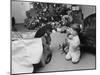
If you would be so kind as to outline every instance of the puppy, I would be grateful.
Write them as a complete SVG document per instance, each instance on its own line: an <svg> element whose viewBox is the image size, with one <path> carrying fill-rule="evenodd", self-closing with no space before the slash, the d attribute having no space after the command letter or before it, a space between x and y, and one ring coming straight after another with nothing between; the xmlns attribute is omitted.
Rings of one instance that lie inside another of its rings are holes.
<svg viewBox="0 0 100 75"><path fill-rule="evenodd" d="M65 39L65 42L59 45L59 50L63 52L60 54L64 54L62 53L67 54L69 47L67 39Z"/></svg>

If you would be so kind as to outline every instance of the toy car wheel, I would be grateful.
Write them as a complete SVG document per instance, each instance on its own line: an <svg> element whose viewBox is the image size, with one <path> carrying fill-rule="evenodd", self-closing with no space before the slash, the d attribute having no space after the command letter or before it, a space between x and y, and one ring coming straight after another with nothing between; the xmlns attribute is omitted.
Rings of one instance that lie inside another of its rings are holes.
<svg viewBox="0 0 100 75"><path fill-rule="evenodd" d="M40 66L43 67L46 65L44 55L43 55L40 62Z"/></svg>
<svg viewBox="0 0 100 75"><path fill-rule="evenodd" d="M50 55L49 53L46 59L45 62L47 64L51 61L52 55L52 53L50 53Z"/></svg>

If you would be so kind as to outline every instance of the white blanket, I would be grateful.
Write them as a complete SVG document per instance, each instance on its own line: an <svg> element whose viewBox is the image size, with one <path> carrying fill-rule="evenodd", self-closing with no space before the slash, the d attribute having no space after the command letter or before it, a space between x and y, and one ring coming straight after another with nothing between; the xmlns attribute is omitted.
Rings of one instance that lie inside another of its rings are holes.
<svg viewBox="0 0 100 75"><path fill-rule="evenodd" d="M31 72L35 69L34 68L32 65L33 64L39 63L43 52L42 42L41 38L36 38L38 39L21 39L14 41L12 41L12 74L21 73L33 73Z"/></svg>

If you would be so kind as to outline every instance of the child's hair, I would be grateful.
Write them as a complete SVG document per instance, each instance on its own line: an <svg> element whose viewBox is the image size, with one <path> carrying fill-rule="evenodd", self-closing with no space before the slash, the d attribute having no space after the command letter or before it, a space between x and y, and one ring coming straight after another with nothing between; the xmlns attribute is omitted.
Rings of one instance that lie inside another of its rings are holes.
<svg viewBox="0 0 100 75"><path fill-rule="evenodd" d="M81 24L79 24L75 23L77 24L73 24L72 23L71 28L77 32L79 34L81 30L80 25Z"/></svg>

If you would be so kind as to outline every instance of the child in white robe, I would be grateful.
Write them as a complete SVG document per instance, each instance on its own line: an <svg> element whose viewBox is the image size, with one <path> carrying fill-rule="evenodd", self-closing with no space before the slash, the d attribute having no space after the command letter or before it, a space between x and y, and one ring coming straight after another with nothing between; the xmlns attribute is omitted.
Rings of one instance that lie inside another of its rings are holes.
<svg viewBox="0 0 100 75"><path fill-rule="evenodd" d="M70 60L71 58L72 62L72 63L76 63L79 62L81 53L80 50L80 42L79 35L80 29L80 25L76 24L74 24L70 27L72 28L67 29L68 35L67 36L69 45L69 49L68 53L67 53L65 58L68 60Z"/></svg>

